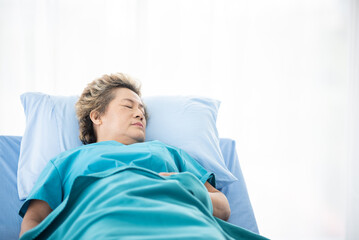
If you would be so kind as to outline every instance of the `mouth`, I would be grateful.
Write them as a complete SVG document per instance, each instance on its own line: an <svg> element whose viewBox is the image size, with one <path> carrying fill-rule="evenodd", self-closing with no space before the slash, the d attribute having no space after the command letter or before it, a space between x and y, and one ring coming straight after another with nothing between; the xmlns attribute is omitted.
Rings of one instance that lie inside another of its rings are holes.
<svg viewBox="0 0 359 240"><path fill-rule="evenodd" d="M139 122L137 123L132 124L132 125L141 127L142 128L143 128L143 124Z"/></svg>

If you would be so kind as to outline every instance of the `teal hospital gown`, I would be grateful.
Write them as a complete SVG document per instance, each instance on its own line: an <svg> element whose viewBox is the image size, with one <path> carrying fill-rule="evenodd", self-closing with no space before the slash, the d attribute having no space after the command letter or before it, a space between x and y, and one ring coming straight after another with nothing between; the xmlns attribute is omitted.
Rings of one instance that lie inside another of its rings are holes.
<svg viewBox="0 0 359 240"><path fill-rule="evenodd" d="M25 233L21 239L170 239L265 239L260 236L220 220L212 216L213 212L212 204L204 184L207 181L215 187L215 177L213 173L208 172L184 151L157 141L148 142L125 145L115 141L107 141L82 146L62 153L50 161L40 175L30 194L21 208L19 214L24 217L31 199L39 199L47 202L53 211L36 227ZM178 172L178 174L167 176L160 176L158 172Z"/></svg>

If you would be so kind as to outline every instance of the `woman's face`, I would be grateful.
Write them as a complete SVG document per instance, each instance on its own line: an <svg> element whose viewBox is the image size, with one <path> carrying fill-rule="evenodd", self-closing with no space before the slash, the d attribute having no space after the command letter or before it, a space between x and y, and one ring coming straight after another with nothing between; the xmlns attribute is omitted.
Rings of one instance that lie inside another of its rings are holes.
<svg viewBox="0 0 359 240"><path fill-rule="evenodd" d="M114 140L127 145L140 142L144 142L145 138L146 122L144 108L141 99L136 93L129 89L125 88L119 88L112 91L115 97L109 104L104 114L95 119L92 118L97 136L97 142L103 141Z"/></svg>

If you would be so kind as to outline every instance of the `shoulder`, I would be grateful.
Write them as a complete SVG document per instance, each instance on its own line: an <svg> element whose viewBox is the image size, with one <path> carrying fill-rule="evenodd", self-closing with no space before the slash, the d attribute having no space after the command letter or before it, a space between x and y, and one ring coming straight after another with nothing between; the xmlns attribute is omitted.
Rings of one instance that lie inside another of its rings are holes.
<svg viewBox="0 0 359 240"><path fill-rule="evenodd" d="M82 151L87 150L103 148L105 148L109 146L111 147L116 146L124 146L124 144L119 143L115 141L105 141L103 142L93 143L79 146L77 147L66 150L58 154L55 158L60 158L67 157L70 155L75 154Z"/></svg>
<svg viewBox="0 0 359 240"><path fill-rule="evenodd" d="M148 141L143 143L150 147L158 147L163 149L167 149L167 150L172 152L173 151L179 152L183 151L179 148L172 145L170 145L158 140L154 140L152 141Z"/></svg>
<svg viewBox="0 0 359 240"><path fill-rule="evenodd" d="M69 149L66 150L60 153L50 160L54 165L56 165L60 163L66 159L67 159L72 156L76 155L85 150L88 150L94 148L96 143L92 144L83 145Z"/></svg>

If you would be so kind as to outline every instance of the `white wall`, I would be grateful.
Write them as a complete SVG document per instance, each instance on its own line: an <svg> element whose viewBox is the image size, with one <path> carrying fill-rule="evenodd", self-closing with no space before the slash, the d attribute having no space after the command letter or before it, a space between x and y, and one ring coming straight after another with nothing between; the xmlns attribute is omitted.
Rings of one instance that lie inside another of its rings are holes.
<svg viewBox="0 0 359 240"><path fill-rule="evenodd" d="M298 1L263 0L249 1L228 0L194 1L167 0L85 1L44 1L0 0L0 130L0 134L22 135L25 123L19 97L24 91L38 91L61 95L80 94L86 83L103 74L119 71L130 73L142 81L144 95L173 94L194 94L220 99L222 103L218 118L218 126L221 137L229 137L237 141L237 149L260 230L263 235L273 239L344 239L349 230L347 222L352 191L348 188L350 159L349 140L350 97L351 85L348 68L350 61L350 6L348 1L332 0Z"/></svg>

